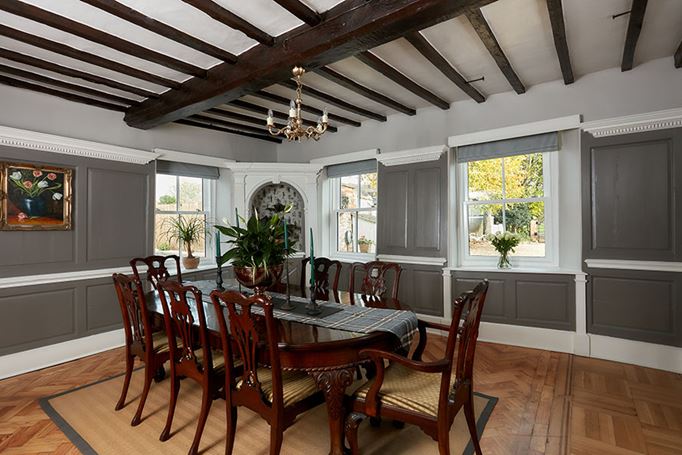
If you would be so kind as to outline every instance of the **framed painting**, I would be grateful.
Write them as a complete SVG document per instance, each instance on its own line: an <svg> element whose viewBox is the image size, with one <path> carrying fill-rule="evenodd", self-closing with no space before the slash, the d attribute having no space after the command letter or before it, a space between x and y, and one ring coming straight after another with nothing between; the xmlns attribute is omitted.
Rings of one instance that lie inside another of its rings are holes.
<svg viewBox="0 0 682 455"><path fill-rule="evenodd" d="M72 226L72 183L73 169L18 163L0 162L0 230L70 230Z"/></svg>

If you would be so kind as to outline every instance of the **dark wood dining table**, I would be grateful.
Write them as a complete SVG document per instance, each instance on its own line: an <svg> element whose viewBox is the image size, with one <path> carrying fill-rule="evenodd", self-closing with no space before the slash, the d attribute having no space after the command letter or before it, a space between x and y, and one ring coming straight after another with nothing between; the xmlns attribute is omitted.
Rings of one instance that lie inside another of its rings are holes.
<svg viewBox="0 0 682 455"><path fill-rule="evenodd" d="M346 388L354 382L358 366L369 361L360 357L359 352L363 349L378 349L390 351L400 350L400 341L393 333L382 331L363 333L353 332L280 319L280 360L282 368L305 371L313 377L318 387L324 394L328 415L330 438L330 455L340 455L344 453L344 419L345 415L344 400ZM398 310L410 310L401 306L399 300L390 298L375 299L357 293L353 297L354 304ZM220 347L220 335L214 309L207 295L203 295L203 303L208 327L216 343ZM147 299L149 310L163 318L163 310L157 295ZM350 304L351 296L349 292L339 291L338 295L340 303ZM305 296L304 292L297 286L290 286L291 295ZM187 282L187 284L203 284L205 289L207 282ZM226 284L237 284L226 279Z"/></svg>

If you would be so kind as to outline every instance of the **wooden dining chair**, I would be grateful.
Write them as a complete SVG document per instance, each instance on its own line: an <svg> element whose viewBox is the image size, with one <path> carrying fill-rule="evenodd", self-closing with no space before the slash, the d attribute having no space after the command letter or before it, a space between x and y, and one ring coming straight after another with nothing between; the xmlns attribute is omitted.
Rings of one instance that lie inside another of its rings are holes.
<svg viewBox="0 0 682 455"><path fill-rule="evenodd" d="M399 287L400 277L402 270L401 266L396 263L377 261L372 261L365 263L356 262L352 264L350 274L350 284L349 289L351 304L355 304L355 293L362 294L364 303L379 303L383 297L389 297L397 300ZM390 296L386 296L387 288L387 281L388 275L393 271L393 278ZM355 281L357 273L362 271L362 281L359 288L356 285Z"/></svg>
<svg viewBox="0 0 682 455"><path fill-rule="evenodd" d="M130 425L137 426L141 421L141 416L150 388L153 378L164 378L163 364L169 360L170 353L165 331L153 331L152 317L147 309L145 297L140 281L132 277L117 273L112 276L122 315L125 337L125 347L126 369L123 388L115 409L118 410L123 409L133 370L135 357L139 358L144 364L145 368L144 377L144 386L137 410Z"/></svg>
<svg viewBox="0 0 682 455"><path fill-rule="evenodd" d="M226 455L232 454L236 430L238 406L243 406L257 413L270 423L270 455L280 454L284 431L293 424L299 414L323 402L323 397L312 377L301 371L282 371L280 363L280 340L278 322L274 319L272 302L267 295L256 295L247 297L235 291L212 291L211 296L221 333L222 345L226 363L225 390L227 425ZM233 345L238 351L238 357L243 363L240 375L234 364ZM222 310L224 304L228 308L229 330ZM257 315L252 310L255 305L262 307L263 315ZM268 367L262 366L263 359L267 359Z"/></svg>
<svg viewBox="0 0 682 455"><path fill-rule="evenodd" d="M473 401L473 371L475 351L481 316L489 284L485 279L473 290L458 297L454 302L452 318L444 357L437 361L425 362L407 358L393 353L376 350L364 350L360 353L372 359L377 376L357 390L351 400L350 413L346 421L346 435L353 454L359 453L358 440L358 425L365 417L386 418L416 425L438 442L440 455L449 454L449 432L457 413L463 408L473 447L478 455L482 455L477 432ZM460 329L460 319L466 310L463 324ZM384 360L390 360L390 365L386 368ZM458 346L456 360L455 350Z"/></svg>
<svg viewBox="0 0 682 455"><path fill-rule="evenodd" d="M333 260L323 257L314 257L315 273L314 292L316 300L321 300L328 301L330 296L330 291L333 296L335 302L340 303L339 293L338 292L339 280L342 267L341 261ZM310 261L310 257L302 258L300 280L300 286L301 290L309 291L310 284L307 280L307 275L308 265ZM330 276L332 276L330 272L333 267L334 271L330 290Z"/></svg>
<svg viewBox="0 0 682 455"><path fill-rule="evenodd" d="M180 387L180 378L189 378L199 383L202 389L202 401L194 438L188 454L197 454L201 438L213 399L221 397L219 392L223 385L225 372L224 357L222 352L211 349L201 291L193 286L184 286L180 283L168 280L159 282L159 294L163 309L171 361L170 366L171 391L169 408L166 424L160 436L160 441L165 441L169 438Z"/></svg>
<svg viewBox="0 0 682 455"><path fill-rule="evenodd" d="M143 258L133 258L129 263L137 280L141 281L140 274L138 268L139 265L146 265L147 269L146 274L146 279L152 285L155 290L158 290L158 284L162 281L168 280L171 276L166 262L175 261L175 266L176 274L174 279L179 282L182 282L182 275L180 265L180 258L176 255L163 256L157 255L153 255Z"/></svg>

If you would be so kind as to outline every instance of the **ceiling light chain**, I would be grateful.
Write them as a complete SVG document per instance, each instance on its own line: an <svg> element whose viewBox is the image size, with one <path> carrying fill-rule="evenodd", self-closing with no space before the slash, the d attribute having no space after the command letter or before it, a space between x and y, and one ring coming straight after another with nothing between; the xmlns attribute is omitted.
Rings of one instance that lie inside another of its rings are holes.
<svg viewBox="0 0 682 455"><path fill-rule="evenodd" d="M289 116L287 125L280 129L275 128L273 112L269 109L266 124L271 135L276 136L284 135L289 141L301 141L302 138L318 140L326 132L328 125L328 116L326 108L321 116L318 120L317 126L312 126L304 127L301 115L302 109L302 77L305 72L304 68L295 65L292 71L296 81L297 86L295 99L290 102Z"/></svg>

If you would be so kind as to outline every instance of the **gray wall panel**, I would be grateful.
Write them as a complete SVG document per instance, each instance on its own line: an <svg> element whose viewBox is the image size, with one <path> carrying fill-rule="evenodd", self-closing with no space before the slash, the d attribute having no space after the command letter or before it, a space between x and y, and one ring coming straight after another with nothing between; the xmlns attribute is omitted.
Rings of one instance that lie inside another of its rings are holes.
<svg viewBox="0 0 682 455"><path fill-rule="evenodd" d="M516 280L516 313L519 321L527 321L530 323L538 323L547 326L551 326L558 324L563 326L566 322L571 320L571 316L569 312L572 307L568 299L571 295L568 282L554 282L528 281Z"/></svg>
<svg viewBox="0 0 682 455"><path fill-rule="evenodd" d="M107 329L112 330L122 325L122 320L120 308L114 286L110 283L94 285L85 287L86 299L85 314L86 332L102 331L102 329Z"/></svg>
<svg viewBox="0 0 682 455"><path fill-rule="evenodd" d="M413 191L416 228L412 232L414 236L414 246L415 250L432 250L437 253L441 250L441 225L443 221L441 210L441 186L444 182L441 181L441 171L439 167L424 169L417 169L414 173L414 191Z"/></svg>
<svg viewBox="0 0 682 455"><path fill-rule="evenodd" d="M377 236L378 244L377 248L383 251L406 251L408 247L408 208L409 186L409 173L405 170L395 170L388 172L380 172L378 193L380 200L378 206L378 231ZM382 170L385 166L379 166Z"/></svg>
<svg viewBox="0 0 682 455"><path fill-rule="evenodd" d="M493 279L492 276L489 280L489 287L484 308L482 319L489 322L506 323L508 319L507 312L505 308L505 280ZM480 279L459 278L455 277L453 280L453 299L465 292L472 290L480 281Z"/></svg>

